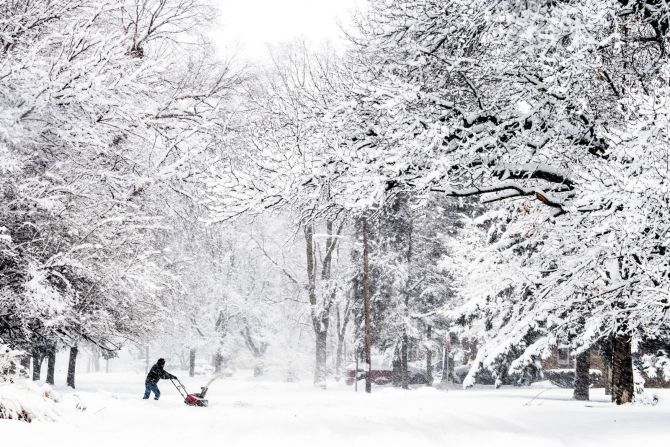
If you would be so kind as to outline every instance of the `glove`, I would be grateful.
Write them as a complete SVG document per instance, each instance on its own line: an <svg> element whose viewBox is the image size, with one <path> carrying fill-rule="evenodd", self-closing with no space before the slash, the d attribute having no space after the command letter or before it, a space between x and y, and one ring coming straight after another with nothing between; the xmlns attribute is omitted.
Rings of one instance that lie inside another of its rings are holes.
<svg viewBox="0 0 670 447"><path fill-rule="evenodd" d="M177 379L177 376L170 374L170 379Z"/></svg>

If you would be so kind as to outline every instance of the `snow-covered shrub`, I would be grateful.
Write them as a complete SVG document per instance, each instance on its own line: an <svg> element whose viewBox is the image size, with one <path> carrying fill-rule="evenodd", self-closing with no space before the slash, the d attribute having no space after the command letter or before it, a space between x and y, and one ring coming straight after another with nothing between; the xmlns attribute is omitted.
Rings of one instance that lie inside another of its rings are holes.
<svg viewBox="0 0 670 447"><path fill-rule="evenodd" d="M470 365L460 365L454 367L453 376L454 374L454 381L455 383L462 384L468 374L470 369Z"/></svg>
<svg viewBox="0 0 670 447"><path fill-rule="evenodd" d="M21 351L13 349L8 345L3 343L0 338L0 382L4 382L13 381L14 377L18 376L24 373L20 360L24 353Z"/></svg>
<svg viewBox="0 0 670 447"><path fill-rule="evenodd" d="M54 420L56 416L55 404L60 399L50 386L39 386L26 379L24 370L20 362L24 352L12 348L0 340L0 419L11 419L29 422L36 420Z"/></svg>
<svg viewBox="0 0 670 447"><path fill-rule="evenodd" d="M670 358L666 352L661 349L654 354L648 354L642 355L636 363L636 365L645 376L650 379L654 379L657 381L670 381Z"/></svg>
<svg viewBox="0 0 670 447"><path fill-rule="evenodd" d="M644 354L634 361L634 390L635 392L634 403L638 405L657 405L661 399L658 394L646 390L645 386L655 387L664 382L667 382L670 377L670 359L665 351L660 350L654 354Z"/></svg>
<svg viewBox="0 0 670 447"><path fill-rule="evenodd" d="M636 364L634 370L634 390L635 394L633 402L637 405L657 405L660 400L659 396L655 393L650 392L645 390L645 380L643 372Z"/></svg>

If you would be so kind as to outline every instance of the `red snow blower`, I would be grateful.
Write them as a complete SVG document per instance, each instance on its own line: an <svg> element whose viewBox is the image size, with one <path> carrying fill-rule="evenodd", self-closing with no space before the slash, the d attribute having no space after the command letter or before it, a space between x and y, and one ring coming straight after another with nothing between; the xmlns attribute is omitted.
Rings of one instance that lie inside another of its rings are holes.
<svg viewBox="0 0 670 447"><path fill-rule="evenodd" d="M179 379L175 377L174 379L170 379L173 384L184 399L184 403L190 406L208 407L208 402L205 398L206 392L207 394L208 387L201 387L200 393L193 393L189 394L184 386Z"/></svg>

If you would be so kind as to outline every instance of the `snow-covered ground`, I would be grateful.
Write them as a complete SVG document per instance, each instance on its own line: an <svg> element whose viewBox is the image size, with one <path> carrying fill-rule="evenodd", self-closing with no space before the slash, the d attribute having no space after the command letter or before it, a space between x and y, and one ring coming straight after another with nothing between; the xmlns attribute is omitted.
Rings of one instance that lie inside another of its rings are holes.
<svg viewBox="0 0 670 447"><path fill-rule="evenodd" d="M618 408L608 402L602 390L593 390L591 403L577 402L570 399L571 390L538 387L528 388L451 390L445 391L425 388L409 391L378 387L373 394L354 393L352 387L332 383L327 390L316 389L307 383L287 383L255 380L243 374L214 382L208 396L210 408L187 407L169 382L163 381L159 384L163 393L160 401L142 401L143 374L101 374L80 375L76 393L88 409L82 412L75 409L75 398L65 388L58 388L63 398L58 405L60 416L57 422L34 422L0 421L0 437L3 446L22 447L47 446L51 447L220 446L341 446L497 446L626 446L637 445L660 446L670 445L670 391L656 391L662 398L657 406L626 406ZM188 389L197 390L206 380L202 377L185 380Z"/></svg>

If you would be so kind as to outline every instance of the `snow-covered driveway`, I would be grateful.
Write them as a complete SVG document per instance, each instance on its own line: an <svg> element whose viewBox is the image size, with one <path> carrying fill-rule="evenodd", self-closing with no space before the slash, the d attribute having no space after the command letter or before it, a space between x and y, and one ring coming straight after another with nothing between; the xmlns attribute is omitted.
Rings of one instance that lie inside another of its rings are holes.
<svg viewBox="0 0 670 447"><path fill-rule="evenodd" d="M306 383L294 384L248 379L243 377L224 379L214 383L209 394L210 408L193 408L185 406L169 382L161 381L162 398L158 402L141 400L143 375L97 374L80 376L78 393L87 406L86 412L76 411L67 395L59 405L61 416L58 422L25 423L0 420L0 437L3 446L20 447L48 446L53 447L227 446L339 446L343 447L362 446L534 446L670 446L670 394L662 391L663 401L654 407L632 406L618 408L607 402L601 390L594 390L592 403L570 401L570 390L531 388L456 390L442 391L425 388L408 392L390 388L377 388L372 395L356 394L351 387L334 384L325 392ZM185 380L189 390L197 390L204 378Z"/></svg>

